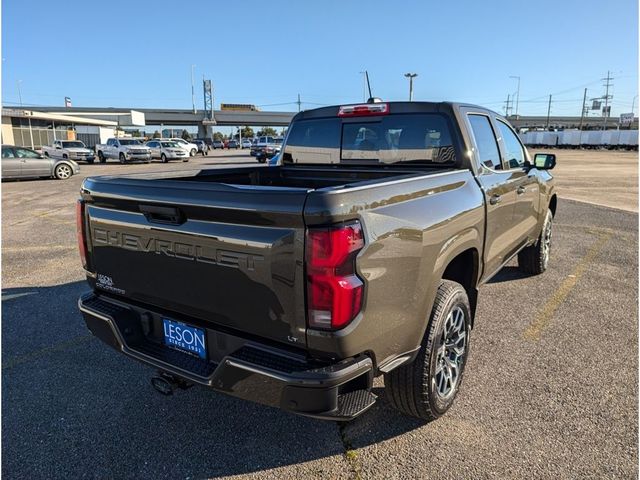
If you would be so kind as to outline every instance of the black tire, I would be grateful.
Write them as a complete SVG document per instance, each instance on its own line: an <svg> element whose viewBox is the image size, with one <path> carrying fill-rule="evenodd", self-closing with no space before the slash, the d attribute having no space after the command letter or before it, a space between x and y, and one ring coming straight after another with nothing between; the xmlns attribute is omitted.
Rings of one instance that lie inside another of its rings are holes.
<svg viewBox="0 0 640 480"><path fill-rule="evenodd" d="M87 164L92 164L94 163L94 159L89 159L91 160L87 160Z"/></svg>
<svg viewBox="0 0 640 480"><path fill-rule="evenodd" d="M191 149L190 153L190 157L191 155L192 157L196 155L197 154L197 150L195 149Z"/></svg>
<svg viewBox="0 0 640 480"><path fill-rule="evenodd" d="M100 163L105 163L106 161L106 157L105 159L104 155L102 151L99 151L98 154L98 158Z"/></svg>
<svg viewBox="0 0 640 480"><path fill-rule="evenodd" d="M124 153L121 152L119 155L119 159L120 163L124 164L125 162L126 164L126 159Z"/></svg>
<svg viewBox="0 0 640 480"><path fill-rule="evenodd" d="M189 162L189 158L184 158L183 160L183 164L185 162Z"/></svg>
<svg viewBox="0 0 640 480"><path fill-rule="evenodd" d="M168 163L168 160L165 154L163 152L161 155L161 161L164 163Z"/></svg>
<svg viewBox="0 0 640 480"><path fill-rule="evenodd" d="M430 319L419 352L412 363L403 365L384 375L387 396L392 406L403 414L429 421L439 418L452 406L461 384L469 352L469 339L471 311L467 293L461 285L453 281L443 280L438 289ZM452 332L460 332L459 339L454 345L462 346L462 354L457 354L459 348L448 350L443 345L446 323L452 328L460 324L460 314L463 314L461 327ZM444 387L435 383L447 377L445 369L451 374L453 370L449 366L456 364L455 382L452 375L450 382L444 381ZM456 355L456 360L451 360L451 355ZM447 385L451 386L447 392Z"/></svg>
<svg viewBox="0 0 640 480"><path fill-rule="evenodd" d="M547 210L544 223L536 244L525 248L518 255L518 265L520 270L531 275L537 275L545 272L548 266L552 236L552 232L553 216L551 210Z"/></svg>

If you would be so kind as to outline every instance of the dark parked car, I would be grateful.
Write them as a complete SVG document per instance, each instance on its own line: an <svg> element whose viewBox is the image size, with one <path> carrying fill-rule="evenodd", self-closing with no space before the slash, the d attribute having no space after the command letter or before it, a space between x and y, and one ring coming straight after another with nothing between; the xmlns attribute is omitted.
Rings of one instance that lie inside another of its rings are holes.
<svg viewBox="0 0 640 480"><path fill-rule="evenodd" d="M194 384L310 417L344 421L358 416L374 405L373 378L383 374L387 400L402 413L429 421L442 415L453 405L467 363L471 328L486 319L475 317L479 289L515 256L522 272L539 275L548 268L557 199L550 170L556 165L553 154L537 154L532 159L505 117L481 107L456 103L394 102L327 107L298 113L293 119L277 166L212 169L191 172L86 178L77 207L81 258L91 290L80 298L79 305L89 329L107 345L159 371L151 381L162 394ZM535 292L523 291L536 303Z"/></svg>
<svg viewBox="0 0 640 480"><path fill-rule="evenodd" d="M68 159L57 159L50 157L46 157L31 149L10 145L2 145L2 157L1 162L2 179L52 177L58 179L67 179L80 171L79 165L75 161Z"/></svg>
<svg viewBox="0 0 640 480"><path fill-rule="evenodd" d="M220 149L224 149L224 142L220 140L213 140L212 145L212 147L214 150L220 148Z"/></svg>
<svg viewBox="0 0 640 480"><path fill-rule="evenodd" d="M229 140L226 145L227 148L230 149L239 149L240 147L240 145L238 141L234 140Z"/></svg>

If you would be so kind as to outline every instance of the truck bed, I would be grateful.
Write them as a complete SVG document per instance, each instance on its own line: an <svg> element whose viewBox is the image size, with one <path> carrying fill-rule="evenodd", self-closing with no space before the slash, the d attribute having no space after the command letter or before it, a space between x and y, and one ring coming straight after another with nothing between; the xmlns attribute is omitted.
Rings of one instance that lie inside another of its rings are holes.
<svg viewBox="0 0 640 480"><path fill-rule="evenodd" d="M442 169L415 171L393 168L273 167L215 169L198 171L88 178L82 187L88 224L89 271L96 275L89 279L99 293L156 308L169 318L187 315L208 325L212 324L296 347L306 347L304 260L305 231L309 224L332 223L332 219L324 216L323 199L330 197L332 191L349 192L352 188L354 204L366 192L379 188L381 199L388 195L383 185L405 179L419 181L433 173L443 173Z"/></svg>

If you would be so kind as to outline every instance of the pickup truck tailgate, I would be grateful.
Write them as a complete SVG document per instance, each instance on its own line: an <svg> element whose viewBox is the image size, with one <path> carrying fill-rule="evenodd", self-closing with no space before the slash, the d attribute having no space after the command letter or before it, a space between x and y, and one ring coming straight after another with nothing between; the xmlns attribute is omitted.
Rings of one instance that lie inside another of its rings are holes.
<svg viewBox="0 0 640 480"><path fill-rule="evenodd" d="M304 235L303 210L307 190L296 188L261 188L208 183L111 178L106 183L97 178L88 178L83 188L88 229L88 267L95 275L95 288L113 295L163 309L170 315L175 312L243 332L289 344L303 346L305 338L303 263Z"/></svg>

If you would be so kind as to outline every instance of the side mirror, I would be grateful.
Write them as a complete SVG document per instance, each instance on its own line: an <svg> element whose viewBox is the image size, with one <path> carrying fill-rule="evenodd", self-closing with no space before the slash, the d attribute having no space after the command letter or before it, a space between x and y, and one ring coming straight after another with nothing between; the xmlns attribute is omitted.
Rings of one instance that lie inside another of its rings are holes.
<svg viewBox="0 0 640 480"><path fill-rule="evenodd" d="M555 154L539 153L534 155L534 167L541 170L550 170L554 168L556 164L556 158Z"/></svg>

